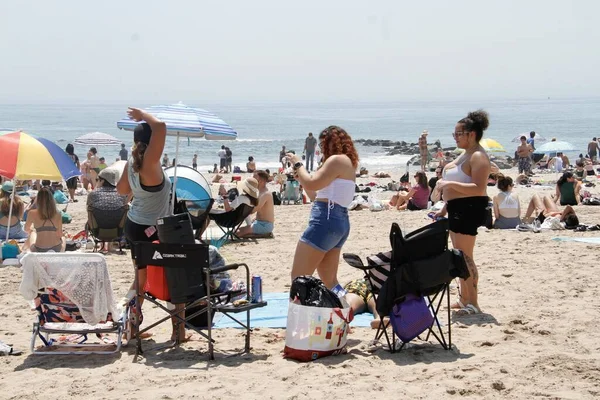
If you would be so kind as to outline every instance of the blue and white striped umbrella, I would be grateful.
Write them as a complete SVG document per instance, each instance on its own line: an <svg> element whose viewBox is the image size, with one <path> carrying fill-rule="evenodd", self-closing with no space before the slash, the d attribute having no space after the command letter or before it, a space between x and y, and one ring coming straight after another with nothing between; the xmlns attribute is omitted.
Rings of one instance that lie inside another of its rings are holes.
<svg viewBox="0 0 600 400"><path fill-rule="evenodd" d="M237 137L237 132L229 125L212 113L202 109L190 107L180 102L172 105L167 105L153 106L145 109L145 111L151 114L164 122L167 127L167 135L173 136L190 137L204 137L209 140L235 140ZM132 131L139 123L128 118L124 118L116 123L118 128Z"/></svg>
<svg viewBox="0 0 600 400"><path fill-rule="evenodd" d="M167 135L177 137L175 160L179 160L179 143L180 137L204 137L210 140L235 140L237 137L237 132L232 129L233 128L215 115L205 110L190 107L180 102L176 104L148 107L144 110L164 122L167 128ZM133 131L139 123L128 118L117 121L117 128ZM172 191L177 194L177 163L173 171L173 184Z"/></svg>

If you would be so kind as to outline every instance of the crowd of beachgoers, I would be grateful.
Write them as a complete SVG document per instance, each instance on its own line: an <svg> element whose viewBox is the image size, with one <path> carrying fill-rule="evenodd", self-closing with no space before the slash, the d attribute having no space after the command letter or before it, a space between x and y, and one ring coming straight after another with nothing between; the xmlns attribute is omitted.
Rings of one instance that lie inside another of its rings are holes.
<svg viewBox="0 0 600 400"><path fill-rule="evenodd" d="M487 114L479 109L457 122L452 136L461 152L445 152L427 145L427 130L419 136L419 164L411 171L400 165L387 171L369 171L359 167L359 155L348 132L334 125L316 135L308 134L302 154L289 153L282 147L278 171L260 170L252 157L242 166L230 165L231 153L225 145L216 156L219 160L211 172L201 171L209 180L214 213L230 213L245 203L251 210L237 232L241 240L217 245L218 256L230 262L248 262L253 272L262 276L264 292L287 292L294 277L317 273L327 287L345 295L353 311L374 313L373 329L380 325L362 273L344 264L340 254L350 252L365 256L391 250L386 244L391 223L397 221L406 233L444 217L449 219L451 247L462 250L471 276L452 285L452 301L455 351L450 353L417 346L406 355L390 355L371 341L375 330L354 327L346 356L301 370L278 358L286 333L280 329L257 329L253 334L253 353L237 361L224 361L224 366L251 361L257 367L234 376L218 368L213 378L199 376L214 387L215 397L232 395L236 384L246 381L249 393L260 393L259 377L272 376L279 391L295 394L337 393L332 388L347 379L329 368L350 364L365 381L356 393L368 392L374 387L385 393L395 392L373 372L373 353L383 368L402 368L403 382L425 374L432 382L419 384L419 389L446 396L458 393L484 396L509 393L521 385L520 396L559 396L567 390L593 397L599 387L584 371L598 371L597 345L585 329L594 329L588 308L598 291L593 269L597 263L594 243L600 227L595 206L600 204L597 138L573 160L560 151L537 157L534 133L522 137L515 150L514 168L499 169L490 153L479 144L489 123ZM130 253L133 242L158 239L152 229L157 217L169 214L170 180L164 169L178 162L164 154L164 125L137 109L129 109L132 119L147 121L134 135L132 152L123 145L117 157L108 157L109 150L92 146L82 161L68 145L65 151L81 171L81 176L61 182L3 180L0 197L0 235L18 246L21 255L28 252L91 252L90 210L99 209L107 213L128 206L123 239L98 249L106 258L116 294L124 297L133 287L134 270L131 259L118 253L121 245ZM148 364L173 366L162 374L189 396L195 389L180 370L203 362L196 351L206 351L206 343L173 324L173 331L161 327L149 340L177 339L182 345L171 355L160 353L146 355ZM141 363L125 373L126 356L112 362L99 364L100 374L86 380L83 371L89 360L71 359L65 366L74 380L82 381L79 386L62 389L53 386L58 394L80 395L100 386L112 391L141 373L135 396L143 396L143 383L153 382ZM2 297L8 311L1 316L0 341L24 350L34 312L24 312L27 307L19 294L20 273L12 267L0 268L0 280L7 289ZM25 362L14 356L2 367L0 385L15 396L33 394L30 388L19 388L5 376L32 379L37 368L47 368L51 362L40 359ZM212 244L217 227L210 219L199 237ZM220 340L233 341L240 335L235 329L216 330ZM564 365L563 375L555 381L547 374L559 364ZM145 319L159 316L159 309L144 307ZM50 378L41 376L40 384L52 386ZM517 356L536 348L529 359ZM196 156L189 163L194 170L198 166ZM577 243L578 238L588 240L588 245ZM523 380L533 370L531 382ZM294 376L296 385L287 381Z"/></svg>

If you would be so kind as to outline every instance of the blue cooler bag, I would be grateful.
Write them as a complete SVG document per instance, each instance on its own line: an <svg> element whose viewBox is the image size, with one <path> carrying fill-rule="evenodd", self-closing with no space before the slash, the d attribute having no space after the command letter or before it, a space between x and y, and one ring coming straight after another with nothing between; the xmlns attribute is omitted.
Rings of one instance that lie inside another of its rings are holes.
<svg viewBox="0 0 600 400"><path fill-rule="evenodd" d="M394 306L390 315L390 321L394 333L399 337L401 341L405 343L409 342L429 328L434 323L434 318L424 298L409 294L405 296L404 301Z"/></svg>
<svg viewBox="0 0 600 400"><path fill-rule="evenodd" d="M0 258L4 259L8 259L17 258L18 254L20 253L19 248L18 246L13 244L5 243L0 248Z"/></svg>

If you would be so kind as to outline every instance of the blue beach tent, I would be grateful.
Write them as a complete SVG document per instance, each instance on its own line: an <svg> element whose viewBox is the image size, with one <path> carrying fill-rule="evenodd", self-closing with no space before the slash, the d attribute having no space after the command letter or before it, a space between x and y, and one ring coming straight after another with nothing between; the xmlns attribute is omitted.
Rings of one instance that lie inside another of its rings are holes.
<svg viewBox="0 0 600 400"><path fill-rule="evenodd" d="M177 176L176 195L178 200L185 200L190 211L194 209L206 209L208 206L212 198L212 194L210 185L205 177L199 172L187 166L179 165L177 167ZM175 167L168 167L165 171L173 184L175 177Z"/></svg>

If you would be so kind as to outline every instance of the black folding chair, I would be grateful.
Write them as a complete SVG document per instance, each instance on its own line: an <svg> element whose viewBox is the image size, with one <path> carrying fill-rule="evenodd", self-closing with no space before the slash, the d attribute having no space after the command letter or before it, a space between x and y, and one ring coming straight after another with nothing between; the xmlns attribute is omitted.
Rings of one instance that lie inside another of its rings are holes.
<svg viewBox="0 0 600 400"><path fill-rule="evenodd" d="M266 306L266 302L251 303L250 292L246 290L246 299L247 303L237 306L230 303L232 298L241 294L241 292L221 292L211 293L210 287L211 275L226 271L236 270L242 266L246 271L246 288L250 287L250 274L248 265L244 263L231 264L210 269L208 245L204 244L166 244L142 242L136 242L134 246L134 256L136 267L135 285L137 293L135 311L139 310L140 298L149 301L168 315L140 330L136 330L136 355L143 353L142 347L141 334L150 330L160 324L173 318L206 339L209 345L209 359L214 360L214 345L215 341L212 337L212 318L215 312L220 312L242 326L246 330L244 350L240 353L246 353L250 351L250 310ZM169 294L168 298L159 297L154 293L137 291L138 286L137 275L137 265L148 265L164 267ZM194 326L191 321L204 314L206 315L206 328ZM230 314L246 312L246 323L242 322ZM181 306L171 310L158 301L165 301ZM140 327L139 312L135 312L134 327ZM179 344L178 338L173 343L165 347L175 346Z"/></svg>
<svg viewBox="0 0 600 400"><path fill-rule="evenodd" d="M103 210L96 208L92 208L88 209L88 220L85 227L89 235L94 242L94 247L93 251L96 252L98 248L102 249L105 243L117 242L119 246L119 252L123 253L122 247L124 240L124 229L128 208L126 205L116 210Z"/></svg>
<svg viewBox="0 0 600 400"><path fill-rule="evenodd" d="M210 219L209 214L214 204L214 199L210 199L207 204L205 208L201 209L194 209L190 210L188 206L188 201L182 200L177 203L175 210L175 214L186 213L190 215L193 230L195 231L195 239L202 240L201 237L209 223Z"/></svg>
<svg viewBox="0 0 600 400"><path fill-rule="evenodd" d="M241 240L236 234L236 232L246 219L253 212L254 207L246 204L241 204L236 209L222 213L209 213L210 219L214 221L224 234L220 240L227 239L233 241L236 239Z"/></svg>
<svg viewBox="0 0 600 400"><path fill-rule="evenodd" d="M380 325L374 339L379 340L384 336L391 352L403 349L405 342L396 350L396 341L388 333L389 322L385 324L384 317L389 315L395 304L401 303L407 294L427 297L429 307L434 317L434 321L428 330L426 342L432 334L446 351L451 348L451 325L449 283L456 277L468 278L468 271L461 252L447 249L449 231L447 220L441 220L423 227L403 236L400 227L395 223L391 225L390 238L392 250L388 266L371 263L365 266L357 255L344 254L344 260L352 266L361 269L372 288L380 318ZM448 308L447 320L447 341L442 328L439 310L445 296Z"/></svg>

